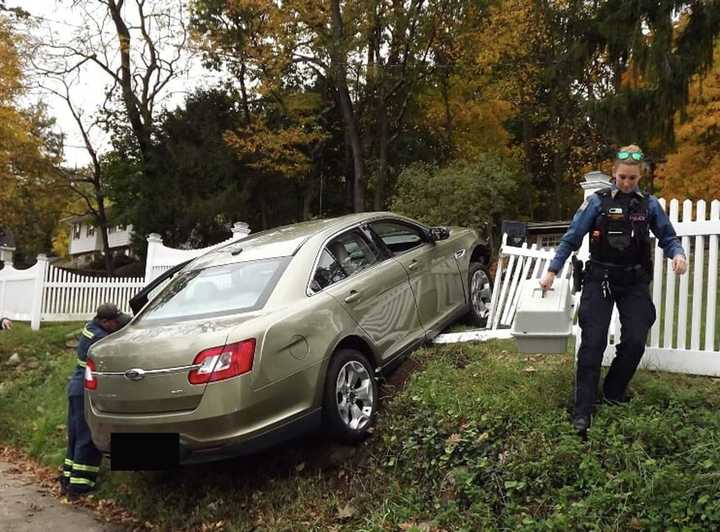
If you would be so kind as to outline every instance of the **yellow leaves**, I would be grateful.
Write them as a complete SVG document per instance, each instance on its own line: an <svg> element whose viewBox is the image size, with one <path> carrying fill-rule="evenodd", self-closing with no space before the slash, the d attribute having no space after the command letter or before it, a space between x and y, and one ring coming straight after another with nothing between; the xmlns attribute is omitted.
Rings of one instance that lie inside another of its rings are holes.
<svg viewBox="0 0 720 532"><path fill-rule="evenodd" d="M677 151L667 156L667 162L659 169L657 182L661 187L662 195L666 197L712 200L720 197L720 41L715 48L714 66L704 78L696 77L689 87L689 104L687 110L687 119L684 123L677 116L675 128Z"/></svg>
<svg viewBox="0 0 720 532"><path fill-rule="evenodd" d="M227 132L225 136L226 143L233 148L239 158L247 159L250 166L264 172L278 174L288 177L302 177L308 174L312 168L312 161L308 153L313 146L326 139L328 135L320 130L298 126L289 126L278 129L271 128L263 121L240 130Z"/></svg>

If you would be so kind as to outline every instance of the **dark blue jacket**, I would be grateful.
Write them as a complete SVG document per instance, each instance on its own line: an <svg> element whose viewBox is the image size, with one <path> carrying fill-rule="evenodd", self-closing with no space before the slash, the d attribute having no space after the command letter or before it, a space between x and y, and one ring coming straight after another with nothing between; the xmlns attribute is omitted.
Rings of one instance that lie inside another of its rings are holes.
<svg viewBox="0 0 720 532"><path fill-rule="evenodd" d="M548 269L553 272L558 273L563 267L565 262L570 254L579 248L585 235L593 228L596 219L601 212L601 197L597 194L591 194L576 213L568 230L562 238ZM682 246L669 219L657 199L651 194L648 198L648 207L649 227L657 239L658 244L663 250L665 257L672 259L677 255L685 255ZM644 198L644 195L637 189L634 193ZM612 184L613 195L619 190Z"/></svg>
<svg viewBox="0 0 720 532"><path fill-rule="evenodd" d="M87 322L82 331L76 351L77 355L77 365L68 386L68 396L81 396L84 392L84 374L88 351L91 345L109 334L106 330L102 328L98 321L96 319Z"/></svg>

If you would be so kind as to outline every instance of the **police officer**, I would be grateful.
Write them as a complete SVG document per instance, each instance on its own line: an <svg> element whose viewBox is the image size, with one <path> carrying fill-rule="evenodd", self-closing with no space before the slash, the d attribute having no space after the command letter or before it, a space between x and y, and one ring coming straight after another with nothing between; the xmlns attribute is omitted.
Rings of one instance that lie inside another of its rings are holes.
<svg viewBox="0 0 720 532"><path fill-rule="evenodd" d="M550 289L556 276L571 252L579 248L585 235L590 232L590 260L587 266L578 314L582 335L577 357L574 411L571 424L583 436L590 426L593 406L597 398L601 364L606 345L613 304L617 305L621 323L621 340L602 387L602 401L609 404L626 403L625 391L643 355L648 332L656 318L655 308L650 297L648 285L651 279L651 244L649 230L653 232L666 257L672 260L673 272L683 274L688 268L682 245L657 198L641 193L637 185L645 168L644 156L639 147L632 145L621 148L616 154L613 167L613 185L590 196L576 213L540 283L543 289Z"/></svg>
<svg viewBox="0 0 720 532"><path fill-rule="evenodd" d="M114 303L103 303L97 309L95 318L85 324L77 348L77 365L68 387L68 446L62 476L60 480L62 494L67 493L72 499L94 490L102 456L91 440L91 435L84 416L84 379L88 349L97 341L118 330L130 320L129 316L121 313Z"/></svg>

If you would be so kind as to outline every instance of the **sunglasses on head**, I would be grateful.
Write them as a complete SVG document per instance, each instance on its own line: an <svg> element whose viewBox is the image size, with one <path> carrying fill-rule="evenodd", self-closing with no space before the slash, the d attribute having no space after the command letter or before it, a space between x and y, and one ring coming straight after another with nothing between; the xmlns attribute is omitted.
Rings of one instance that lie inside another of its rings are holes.
<svg viewBox="0 0 720 532"><path fill-rule="evenodd" d="M616 158L621 161L631 159L635 161L642 161L644 157L643 153L639 152L620 151L616 154Z"/></svg>

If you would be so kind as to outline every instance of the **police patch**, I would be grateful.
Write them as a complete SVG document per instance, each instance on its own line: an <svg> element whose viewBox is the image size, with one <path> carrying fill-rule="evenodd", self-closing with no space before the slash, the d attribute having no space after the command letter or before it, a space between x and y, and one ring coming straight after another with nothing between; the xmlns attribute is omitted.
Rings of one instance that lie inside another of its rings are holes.
<svg viewBox="0 0 720 532"><path fill-rule="evenodd" d="M644 222L648 219L645 213L631 213L629 216L629 220L632 222Z"/></svg>

